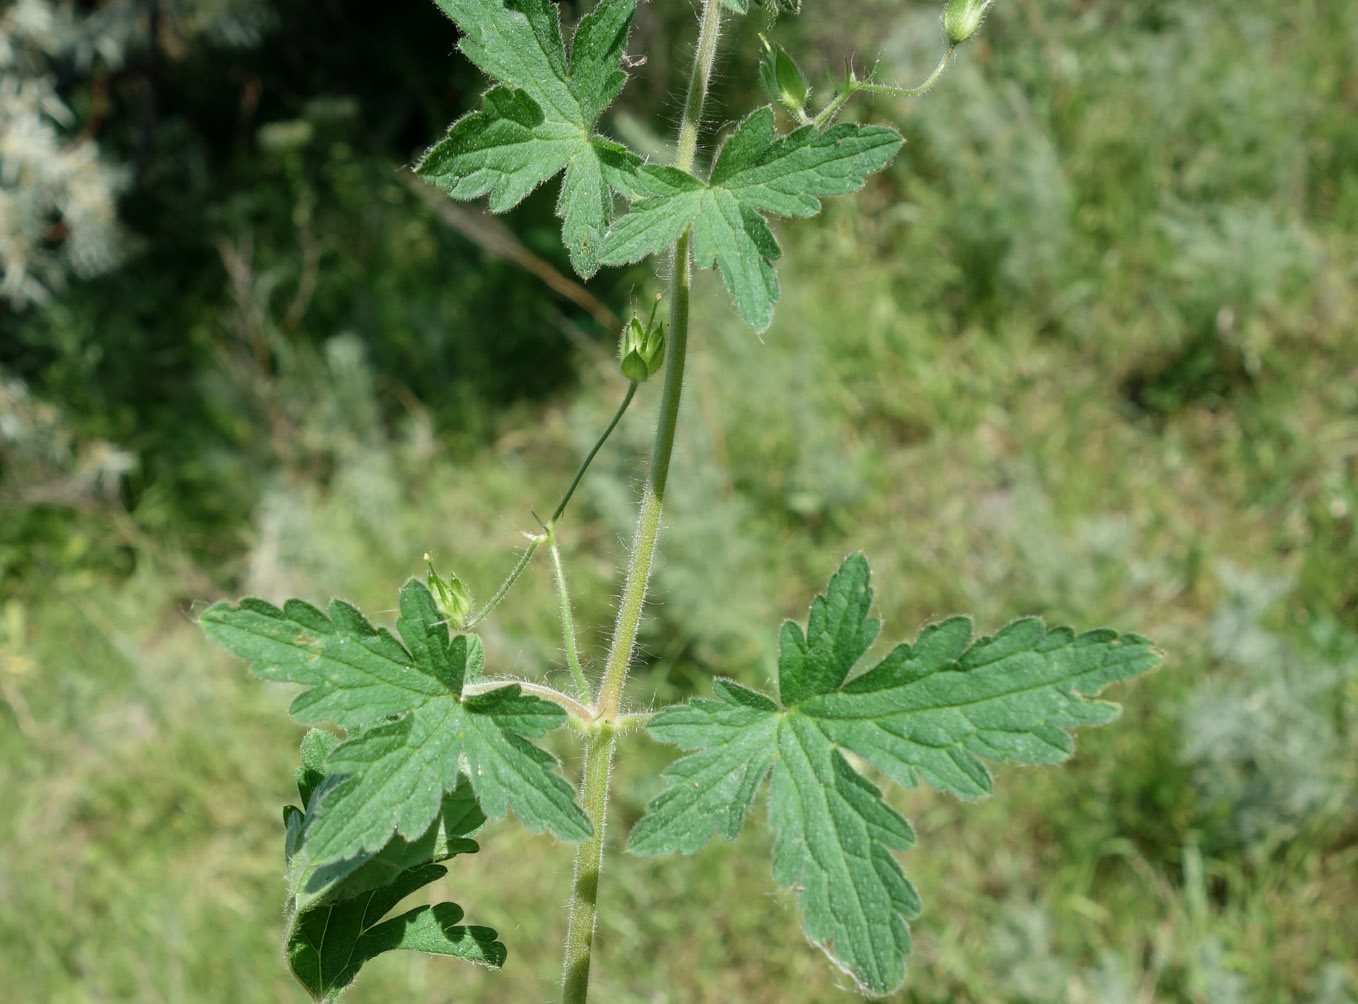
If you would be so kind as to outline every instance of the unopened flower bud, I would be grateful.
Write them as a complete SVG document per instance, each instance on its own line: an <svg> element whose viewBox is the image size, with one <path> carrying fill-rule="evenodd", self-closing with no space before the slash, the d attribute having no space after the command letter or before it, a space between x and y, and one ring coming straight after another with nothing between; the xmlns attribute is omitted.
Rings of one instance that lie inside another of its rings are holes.
<svg viewBox="0 0 1358 1004"><path fill-rule="evenodd" d="M621 371L626 378L639 383L647 380L650 374L643 359L635 350L627 354L620 362Z"/></svg>
<svg viewBox="0 0 1358 1004"><path fill-rule="evenodd" d="M948 0L943 17L943 26L950 43L955 46L971 38L979 28L984 17L994 0Z"/></svg>
<svg viewBox="0 0 1358 1004"><path fill-rule="evenodd" d="M663 323L656 323L653 317L650 325L643 325L639 318L633 316L624 328L619 344L620 367L625 377L636 382L643 382L660 369L664 358L664 344Z"/></svg>
<svg viewBox="0 0 1358 1004"><path fill-rule="evenodd" d="M795 114L803 112L810 89L807 79L795 62L781 46L773 47L761 36L765 51L760 63L761 82L767 94L774 103Z"/></svg>
<svg viewBox="0 0 1358 1004"><path fill-rule="evenodd" d="M437 573L433 566L429 555L425 553L424 558L428 567L428 586L436 608L452 627L459 627L466 621L471 609L471 598L468 589L456 575L451 573L445 578Z"/></svg>

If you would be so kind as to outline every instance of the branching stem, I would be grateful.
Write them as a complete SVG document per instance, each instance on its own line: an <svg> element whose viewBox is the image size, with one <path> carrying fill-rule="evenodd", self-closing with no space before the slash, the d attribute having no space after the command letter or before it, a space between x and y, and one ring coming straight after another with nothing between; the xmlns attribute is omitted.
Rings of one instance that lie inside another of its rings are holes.
<svg viewBox="0 0 1358 1004"><path fill-rule="evenodd" d="M635 396L637 385L636 381L631 381L623 400L609 424L579 467L574 477L545 526L546 533L550 534L560 519L588 468L618 424ZM486 604L462 625L462 630L469 630L483 621L500 603L529 564L539 545L548 538L545 534L533 537L509 575ZM581 686L582 695L588 693L588 688L581 683L583 676L579 676L576 683ZM578 665L578 658L571 667L574 673Z"/></svg>
<svg viewBox="0 0 1358 1004"><path fill-rule="evenodd" d="M486 618L500 603L526 568L543 539L541 536L535 536L521 554L518 561L506 579L483 607L463 624L463 630L470 630Z"/></svg>
<svg viewBox="0 0 1358 1004"><path fill-rule="evenodd" d="M871 74L867 80L859 80L851 68L847 70L843 88L837 96L812 120L812 124L819 129L830 123L842 107L858 92L901 97L909 97L921 95L931 89L945 70L956 50L951 45L944 53L932 73L918 86L911 88L904 88L892 85L872 83Z"/></svg>
<svg viewBox="0 0 1358 1004"><path fill-rule="evenodd" d="M670 297L670 332L666 347L665 382L656 435L617 620L596 708L601 733L586 744L581 801L595 833L577 848L569 925L563 970L563 1004L586 1004L608 797L608 784L615 743L614 728L639 626L659 532L661 516L677 426L686 357L692 265L688 232L675 244ZM721 24L722 0L704 0L696 49L678 140L676 166L685 171L692 170L711 71L715 60Z"/></svg>
<svg viewBox="0 0 1358 1004"><path fill-rule="evenodd" d="M628 389L613 418L582 463L570 484L547 523L549 529L554 527L564 512L571 498L593 460L616 427L635 396L637 385L636 381L630 381Z"/></svg>

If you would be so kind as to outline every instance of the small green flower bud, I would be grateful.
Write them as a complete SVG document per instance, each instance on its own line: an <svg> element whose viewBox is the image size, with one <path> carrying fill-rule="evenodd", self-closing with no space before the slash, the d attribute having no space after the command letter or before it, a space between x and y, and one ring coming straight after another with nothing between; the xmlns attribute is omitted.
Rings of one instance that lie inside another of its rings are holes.
<svg viewBox="0 0 1358 1004"><path fill-rule="evenodd" d="M622 372L628 379L643 383L650 375L641 354L645 341L645 328L639 318L634 316L626 323L619 341L618 352Z"/></svg>
<svg viewBox="0 0 1358 1004"><path fill-rule="evenodd" d="M664 360L665 339L663 321L648 328L642 357L646 364L649 375L654 375L662 367Z"/></svg>
<svg viewBox="0 0 1358 1004"><path fill-rule="evenodd" d="M647 380L650 374L645 362L637 351L631 351L620 362L621 371L626 378L639 383Z"/></svg>
<svg viewBox="0 0 1358 1004"><path fill-rule="evenodd" d="M432 564L430 556L426 553L424 557L428 567L428 586L437 608L442 616L455 628L460 627L466 620L471 610L471 599L469 591L462 581L454 574L450 573L446 579L438 574Z"/></svg>
<svg viewBox="0 0 1358 1004"><path fill-rule="evenodd" d="M774 47L761 35L765 51L760 63L760 74L761 82L767 94L774 103L795 114L803 112L810 89L807 79L795 62L782 47Z"/></svg>
<svg viewBox="0 0 1358 1004"><path fill-rule="evenodd" d="M984 16L995 0L948 0L943 17L943 26L950 43L955 46L971 38L979 28Z"/></svg>
<svg viewBox="0 0 1358 1004"><path fill-rule="evenodd" d="M660 369L664 359L664 344L663 323L656 323L652 315L651 324L645 325L636 317L631 318L624 328L619 344L619 359L622 372L630 381L643 382Z"/></svg>

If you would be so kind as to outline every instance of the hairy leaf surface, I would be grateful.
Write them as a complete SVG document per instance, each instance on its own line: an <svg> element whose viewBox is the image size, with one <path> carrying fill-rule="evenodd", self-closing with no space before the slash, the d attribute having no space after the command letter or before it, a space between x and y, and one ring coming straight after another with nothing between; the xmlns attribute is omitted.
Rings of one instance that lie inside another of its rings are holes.
<svg viewBox="0 0 1358 1004"><path fill-rule="evenodd" d="M761 783L771 774L769 822L776 832L772 872L780 886L799 888L805 931L870 994L886 994L900 983L911 942L907 922L919 912L919 899L891 851L907 850L915 841L909 823L884 801L877 787L853 768L841 751L850 751L910 788L922 777L937 789L972 799L990 793L993 779L983 760L1058 763L1073 752L1070 728L1107 723L1118 714L1117 705L1087 699L1111 683L1145 672L1160 661L1145 638L1100 630L1077 635L1068 628L1047 629L1034 617L1015 621L994 635L972 641L971 619L960 616L923 628L914 644L899 644L873 668L851 679L850 672L876 638L880 623L868 617L872 596L868 564L860 553L847 558L823 594L812 603L807 630L789 621L781 630L777 699L725 679L713 684L718 700L699 699L658 712L647 727L654 738L692 751L664 771L672 786L654 800L631 834L629 849L640 855L697 851L715 833L735 837Z"/></svg>
<svg viewBox="0 0 1358 1004"><path fill-rule="evenodd" d="M305 811L289 805L283 810L287 836L285 850L288 867L289 894L300 909L351 897L390 883L403 872L418 865L443 861L460 854L477 852L477 843L469 838L486 822L467 779L460 778L455 789L445 794L436 818L425 832L412 840L396 836L378 851L318 865L312 862L310 849L302 838L309 821ZM314 808L312 796L326 776L326 760L340 740L321 729L311 729L302 743L303 766L297 770L297 783L303 805Z"/></svg>
<svg viewBox="0 0 1358 1004"><path fill-rule="evenodd" d="M388 630L375 628L356 608L340 600L332 601L328 616L311 605L292 599L281 610L258 599L215 605L202 615L202 624L211 638L250 662L252 671L262 678L304 685L291 707L293 716L306 723L332 721L352 731L325 757L327 775L311 798L303 837L313 865L317 867L379 851L395 836L408 840L424 835L465 772L482 810L497 819L511 809L531 830L547 829L566 840L583 840L592 831L567 782L555 772L556 759L529 741L564 723L564 712L555 704L521 693L517 683L464 699L463 684L482 674L484 650L475 635L450 635L424 583L412 579L400 592L399 642Z"/></svg>
<svg viewBox="0 0 1358 1004"><path fill-rule="evenodd" d="M317 1000L333 1000L350 984L364 963L385 952L400 949L454 957L497 968L501 966L507 953L493 928L460 925L464 911L453 902L420 906L385 921L384 916L409 894L442 877L448 869L434 863L406 870L390 883L349 899L306 910L297 916L286 946L288 961L295 976Z"/></svg>
<svg viewBox="0 0 1358 1004"><path fill-rule="evenodd" d="M292 972L316 1000L333 1001L350 984L363 964L387 950L407 949L457 957L498 968L506 954L492 928L459 926L463 910L451 901L417 908L387 922L382 917L409 893L442 876L447 871L434 863L478 850L476 842L465 838L485 822L465 781L446 796L439 816L424 835L410 842L397 837L377 853L316 869L303 838L305 813L293 805L284 807L285 853L289 870L290 910L285 950ZM314 805L314 795L326 775L327 760L340 741L325 730L311 729L303 740L296 780L303 805Z"/></svg>
<svg viewBox="0 0 1358 1004"><path fill-rule="evenodd" d="M780 290L773 263L782 254L763 214L803 218L815 215L821 209L820 197L851 193L862 187L868 175L883 170L903 143L898 132L888 127L841 123L821 132L809 125L777 138L773 109L765 106L748 116L722 145L707 183L674 167L647 165L639 170L634 188L641 197L609 230L599 261L608 265L628 264L668 249L692 225L694 258L700 267L718 267L742 317L760 332L769 326Z"/></svg>
<svg viewBox="0 0 1358 1004"><path fill-rule="evenodd" d="M637 0L602 0L578 23L568 58L555 5L548 0L436 0L465 34L459 45L464 54L497 83L483 97L482 108L453 123L446 138L429 150L415 171L459 200L489 195L489 208L498 214L514 207L539 185L565 170L557 210L573 267L583 277L594 275L612 204L611 188L629 194L640 157L594 132L599 116L618 95L627 78L620 65Z"/></svg>

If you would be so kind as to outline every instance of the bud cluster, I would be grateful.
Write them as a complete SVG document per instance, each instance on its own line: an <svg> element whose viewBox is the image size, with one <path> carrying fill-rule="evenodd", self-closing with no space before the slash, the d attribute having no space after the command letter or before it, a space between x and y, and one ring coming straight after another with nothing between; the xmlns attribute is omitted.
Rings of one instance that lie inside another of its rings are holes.
<svg viewBox="0 0 1358 1004"><path fill-rule="evenodd" d="M430 556L425 553L424 558L428 567L428 576L427 581L430 593L439 612L454 629L460 628L465 622L471 611L471 595L465 584L452 572L445 578L434 569Z"/></svg>
<svg viewBox="0 0 1358 1004"><path fill-rule="evenodd" d="M644 382L662 367L664 359L664 338L663 323L655 320L655 311L653 307L650 320L644 324L639 317L633 316L624 327L619 342L618 353L622 374L629 379L638 383Z"/></svg>
<svg viewBox="0 0 1358 1004"><path fill-rule="evenodd" d="M805 105L810 92L808 80L795 62L781 46L774 47L761 35L765 51L759 65L761 82L766 93L776 105L800 117L805 114Z"/></svg>

